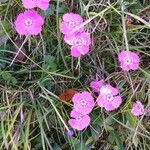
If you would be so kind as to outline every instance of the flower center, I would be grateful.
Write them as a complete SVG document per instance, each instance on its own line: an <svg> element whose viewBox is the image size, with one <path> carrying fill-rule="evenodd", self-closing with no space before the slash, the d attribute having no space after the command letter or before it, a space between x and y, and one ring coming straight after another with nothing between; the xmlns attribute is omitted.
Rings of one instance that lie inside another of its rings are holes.
<svg viewBox="0 0 150 150"><path fill-rule="evenodd" d="M128 66L131 62L131 59L132 58L128 57L125 59L125 62Z"/></svg>
<svg viewBox="0 0 150 150"><path fill-rule="evenodd" d="M83 106L85 106L87 103L85 99L81 99L80 104Z"/></svg>
<svg viewBox="0 0 150 150"><path fill-rule="evenodd" d="M29 18L27 18L24 23L25 25L25 26L29 27L32 26L33 22L33 20Z"/></svg>
<svg viewBox="0 0 150 150"><path fill-rule="evenodd" d="M77 38L79 39L74 39L74 45L78 47L79 46L86 45L86 41L82 38Z"/></svg>
<svg viewBox="0 0 150 150"><path fill-rule="evenodd" d="M109 102L114 100L114 99L113 95L107 95L106 98L108 102L109 100Z"/></svg>
<svg viewBox="0 0 150 150"><path fill-rule="evenodd" d="M78 46L82 46L82 44L83 44L81 39L77 39L75 42L75 45Z"/></svg>
<svg viewBox="0 0 150 150"><path fill-rule="evenodd" d="M80 122L82 119L82 117L78 117L77 116L76 121Z"/></svg>
<svg viewBox="0 0 150 150"><path fill-rule="evenodd" d="M68 22L69 27L71 28L75 28L76 26L76 22L72 21L70 22Z"/></svg>
<svg viewBox="0 0 150 150"><path fill-rule="evenodd" d="M137 110L141 111L139 112L143 111L142 106L138 105L137 106Z"/></svg>

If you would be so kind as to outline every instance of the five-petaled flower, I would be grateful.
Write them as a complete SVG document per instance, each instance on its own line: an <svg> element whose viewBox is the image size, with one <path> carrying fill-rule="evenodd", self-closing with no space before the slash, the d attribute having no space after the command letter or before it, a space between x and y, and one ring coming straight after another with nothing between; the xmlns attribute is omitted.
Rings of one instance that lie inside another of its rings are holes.
<svg viewBox="0 0 150 150"><path fill-rule="evenodd" d="M42 29L42 25L44 24L44 19L35 11L30 10L26 10L24 13L20 13L17 17L15 21L15 28L17 32L21 35L36 35L40 33Z"/></svg>
<svg viewBox="0 0 150 150"><path fill-rule="evenodd" d="M77 112L74 110L72 110L70 115L71 117L71 119L69 119L68 124L73 128L79 131L80 131L89 126L90 122L91 119L90 119L89 115L83 115L78 112Z"/></svg>
<svg viewBox="0 0 150 150"><path fill-rule="evenodd" d="M64 14L62 18L62 22L60 24L60 30L63 34L67 35L68 34L74 34L72 33L71 33L74 29L78 27L83 23L83 19L79 14L71 13L68 13ZM78 30L76 30L81 32L84 31L84 27L83 27Z"/></svg>
<svg viewBox="0 0 150 150"><path fill-rule="evenodd" d="M64 39L67 44L71 45L71 55L75 57L81 57L79 56L84 55L88 53L89 51L89 47L91 43L91 40L88 34L84 32L82 33L73 34L69 35L65 35Z"/></svg>
<svg viewBox="0 0 150 150"><path fill-rule="evenodd" d="M121 51L118 55L118 57L120 64L120 68L121 66L122 70L126 71L133 70L137 70L139 67L140 59L137 53L129 51L126 51L125 50Z"/></svg>
<svg viewBox="0 0 150 150"><path fill-rule="evenodd" d="M134 116L138 116L143 115L145 111L144 106L140 101L137 101L133 104L131 112Z"/></svg>
<svg viewBox="0 0 150 150"><path fill-rule="evenodd" d="M116 109L121 105L122 101L122 100L121 96L118 95L119 93L118 89L115 88L110 85L106 85L102 86L100 90L100 94L97 99L97 102L100 107L104 107L107 111L111 111Z"/></svg>
<svg viewBox="0 0 150 150"><path fill-rule="evenodd" d="M22 0L22 2L23 6L27 9L31 9L37 7L43 10L46 10L48 8L50 0Z"/></svg>
<svg viewBox="0 0 150 150"><path fill-rule="evenodd" d="M89 114L92 110L95 104L94 101L94 99L90 93L86 91L83 92L79 93L77 93L75 94L72 99L73 105L74 103L73 109L78 112L82 114L83 115Z"/></svg>

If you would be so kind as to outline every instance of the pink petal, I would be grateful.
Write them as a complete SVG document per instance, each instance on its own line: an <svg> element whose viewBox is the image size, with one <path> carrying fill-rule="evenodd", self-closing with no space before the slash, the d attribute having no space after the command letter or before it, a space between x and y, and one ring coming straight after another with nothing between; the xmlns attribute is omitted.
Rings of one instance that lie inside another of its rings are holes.
<svg viewBox="0 0 150 150"><path fill-rule="evenodd" d="M100 88L104 85L104 80L99 80L101 81L93 81L90 83L90 87L91 87L93 91L99 93L100 92Z"/></svg>
<svg viewBox="0 0 150 150"><path fill-rule="evenodd" d="M38 7L43 10L47 10L49 6L49 4L50 3L41 1L38 3Z"/></svg>
<svg viewBox="0 0 150 150"><path fill-rule="evenodd" d="M80 99L81 93L77 92L79 93L77 93L73 96L72 101L73 102L74 102L75 104L76 100Z"/></svg>
<svg viewBox="0 0 150 150"><path fill-rule="evenodd" d="M111 93L113 96L118 94L119 93L118 89L113 87L114 86L108 85L106 85L109 90L110 88L111 92Z"/></svg>
<svg viewBox="0 0 150 150"><path fill-rule="evenodd" d="M89 34L85 32L81 32L77 35L80 37L81 35L82 37L86 42L86 46L92 45L90 44L92 43L89 35Z"/></svg>
<svg viewBox="0 0 150 150"><path fill-rule="evenodd" d="M36 26L42 26L44 24L44 20L41 16L37 14L36 19Z"/></svg>
<svg viewBox="0 0 150 150"><path fill-rule="evenodd" d="M111 103L107 103L105 106L105 108L107 111L111 111L115 109Z"/></svg>
<svg viewBox="0 0 150 150"><path fill-rule="evenodd" d="M83 55L87 54L89 51L89 46L84 45L82 46L76 47L77 50Z"/></svg>
<svg viewBox="0 0 150 150"><path fill-rule="evenodd" d="M113 107L116 108L117 108L121 105L122 101L122 100L120 96L115 96L113 101L112 102Z"/></svg>
<svg viewBox="0 0 150 150"><path fill-rule="evenodd" d="M52 0L40 0L43 2L47 2L48 3Z"/></svg>
<svg viewBox="0 0 150 150"><path fill-rule="evenodd" d="M140 61L140 59L137 53L133 52L131 52L131 58L132 56L133 63L139 63Z"/></svg>
<svg viewBox="0 0 150 150"><path fill-rule="evenodd" d="M118 94L119 93L118 89L111 86L112 85L107 84L107 85L102 86L100 90L100 94L105 95L112 94L113 96Z"/></svg>
<svg viewBox="0 0 150 150"><path fill-rule="evenodd" d="M76 38L74 34L69 35L71 34L66 35L64 36L64 40L67 44L71 45L75 44L73 42L74 38L75 40Z"/></svg>
<svg viewBox="0 0 150 150"><path fill-rule="evenodd" d="M81 55L81 54L76 48L72 46L71 49L71 55L74 57L80 57Z"/></svg>
<svg viewBox="0 0 150 150"><path fill-rule="evenodd" d="M130 64L130 69L133 70L137 70L139 68L139 64L137 63L134 63Z"/></svg>
<svg viewBox="0 0 150 150"><path fill-rule="evenodd" d="M22 0L22 2L23 6L27 9L31 9L35 7L36 7L35 1L34 3L32 0Z"/></svg>
<svg viewBox="0 0 150 150"><path fill-rule="evenodd" d="M130 70L129 66L123 63L121 63L120 66L123 71L129 71Z"/></svg>
<svg viewBox="0 0 150 150"><path fill-rule="evenodd" d="M97 103L100 107L104 107L106 102L106 100L105 96L99 95L96 101L97 101Z"/></svg>
<svg viewBox="0 0 150 150"><path fill-rule="evenodd" d="M27 30L22 23L17 23L16 21L15 26L15 28L17 32L21 35L28 35L28 31Z"/></svg>
<svg viewBox="0 0 150 150"><path fill-rule="evenodd" d="M81 130L82 130L90 125L90 121L91 121L90 117L87 115L85 115L81 123Z"/></svg>
<svg viewBox="0 0 150 150"><path fill-rule="evenodd" d="M80 15L72 13L67 13L63 15L63 20L67 22L71 21L82 22L83 22L83 19Z"/></svg>
<svg viewBox="0 0 150 150"><path fill-rule="evenodd" d="M66 35L70 33L70 28L68 28L68 24L66 22L62 21L60 24L60 31L64 34ZM65 40L65 39L64 38L64 40Z"/></svg>
<svg viewBox="0 0 150 150"><path fill-rule="evenodd" d="M118 54L118 58L121 63L128 54L128 52L123 50L124 51L122 51Z"/></svg>
<svg viewBox="0 0 150 150"><path fill-rule="evenodd" d="M79 116L84 116L78 112L77 111L73 109L70 114L71 117L74 118L78 117Z"/></svg>
<svg viewBox="0 0 150 150"><path fill-rule="evenodd" d="M28 32L33 35L38 35L42 30L42 28L40 27L34 27L33 25L33 28L28 29Z"/></svg>

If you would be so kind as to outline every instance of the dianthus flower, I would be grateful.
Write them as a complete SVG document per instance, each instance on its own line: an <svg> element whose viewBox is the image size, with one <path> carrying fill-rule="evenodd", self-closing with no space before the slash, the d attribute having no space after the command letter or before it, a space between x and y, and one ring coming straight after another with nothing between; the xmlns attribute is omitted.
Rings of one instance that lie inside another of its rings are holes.
<svg viewBox="0 0 150 150"><path fill-rule="evenodd" d="M72 101L74 105L73 107L75 111L76 111L82 114L83 115L89 114L92 110L95 104L94 102L94 98L92 96L89 92L83 91L85 92L77 93L73 96Z"/></svg>
<svg viewBox="0 0 150 150"><path fill-rule="evenodd" d="M122 100L121 96L118 95L119 93L118 89L115 88L110 85L106 85L102 86L100 90L100 94L97 99L97 102L100 107L104 107L107 111L111 111L116 109L121 105L122 101Z"/></svg>
<svg viewBox="0 0 150 150"><path fill-rule="evenodd" d="M36 35L40 33L42 29L42 25L44 24L44 21L42 17L35 11L30 10L26 10L24 13L20 13L17 17L15 23L15 28L17 32L21 35L28 35L28 34L32 35Z"/></svg>
<svg viewBox="0 0 150 150"><path fill-rule="evenodd" d="M101 81L93 81L90 83L90 87L91 87L93 91L99 93L101 88L104 84L104 80L99 80Z"/></svg>
<svg viewBox="0 0 150 150"><path fill-rule="evenodd" d="M73 34L71 33L73 30L74 29L80 25L81 25L82 22L83 24L83 19L79 14L71 13L67 13L65 14L64 14L62 18L62 22L60 24L60 30L63 34L67 35L68 34ZM82 32L84 29L84 27L83 27L79 29L80 30L76 32Z"/></svg>
<svg viewBox="0 0 150 150"><path fill-rule="evenodd" d="M80 131L89 126L91 118L90 120L90 117L87 115L83 115L79 113L74 110L72 110L70 115L71 117L71 119L69 119L68 124L73 128Z"/></svg>
<svg viewBox="0 0 150 150"><path fill-rule="evenodd" d="M133 105L131 112L134 116L139 116L144 114L145 110L144 111L144 106L140 101L136 101Z"/></svg>
<svg viewBox="0 0 150 150"><path fill-rule="evenodd" d="M82 33L73 34L69 35L65 35L64 39L66 43L72 46L71 49L71 55L75 57L81 57L79 56L84 55L88 53L89 51L89 47L91 43L91 40L88 34L84 32Z"/></svg>
<svg viewBox="0 0 150 150"><path fill-rule="evenodd" d="M46 10L48 8L50 0L22 0L22 2L23 6L27 9L31 9L37 7L43 10Z"/></svg>
<svg viewBox="0 0 150 150"><path fill-rule="evenodd" d="M137 53L129 51L126 51L124 50L118 54L118 58L120 63L120 68L121 66L122 70L126 71L133 70L137 70L139 67L140 59Z"/></svg>

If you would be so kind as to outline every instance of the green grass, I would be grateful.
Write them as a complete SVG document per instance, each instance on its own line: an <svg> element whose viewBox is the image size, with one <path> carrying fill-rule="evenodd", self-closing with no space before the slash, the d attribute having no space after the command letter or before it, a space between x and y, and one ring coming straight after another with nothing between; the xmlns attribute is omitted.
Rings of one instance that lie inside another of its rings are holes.
<svg viewBox="0 0 150 150"><path fill-rule="evenodd" d="M20 37L15 31L13 23L18 13L24 10L20 0L2 0L0 3L0 149L29 150L46 150L50 149L59 150L96 150L100 149L111 150L132 150L136 149L145 150L150 150L150 125L149 116L135 117L131 114L131 105L136 99L142 101L146 108L150 108L150 41L150 23L145 20L144 17L150 18L150 11L147 9L150 4L148 0L116 0L109 2L106 0L101 1L95 0L52 0L48 11L44 12L38 9L38 12L42 14L45 18L45 23L41 34L37 36ZM75 131L75 135L70 137L65 133L69 127L67 123L72 106L71 102L60 102L58 95L68 89L73 88L79 91L90 90L89 85L92 80L96 79L96 77L102 79L120 89L123 100L121 107L117 110L112 112L108 112L96 106L90 115L92 120L90 125L87 129L80 132ZM64 13L72 11L81 14L85 20L84 24L87 30L91 35L93 42L90 53L86 56L79 59L71 57L69 47L64 43L62 35L59 30L59 24ZM139 53L141 60L139 70L126 73L120 70L117 59L117 53L123 49L133 50ZM132 24L126 27L126 19L128 15L132 20ZM17 52L19 56L15 58Z"/></svg>

